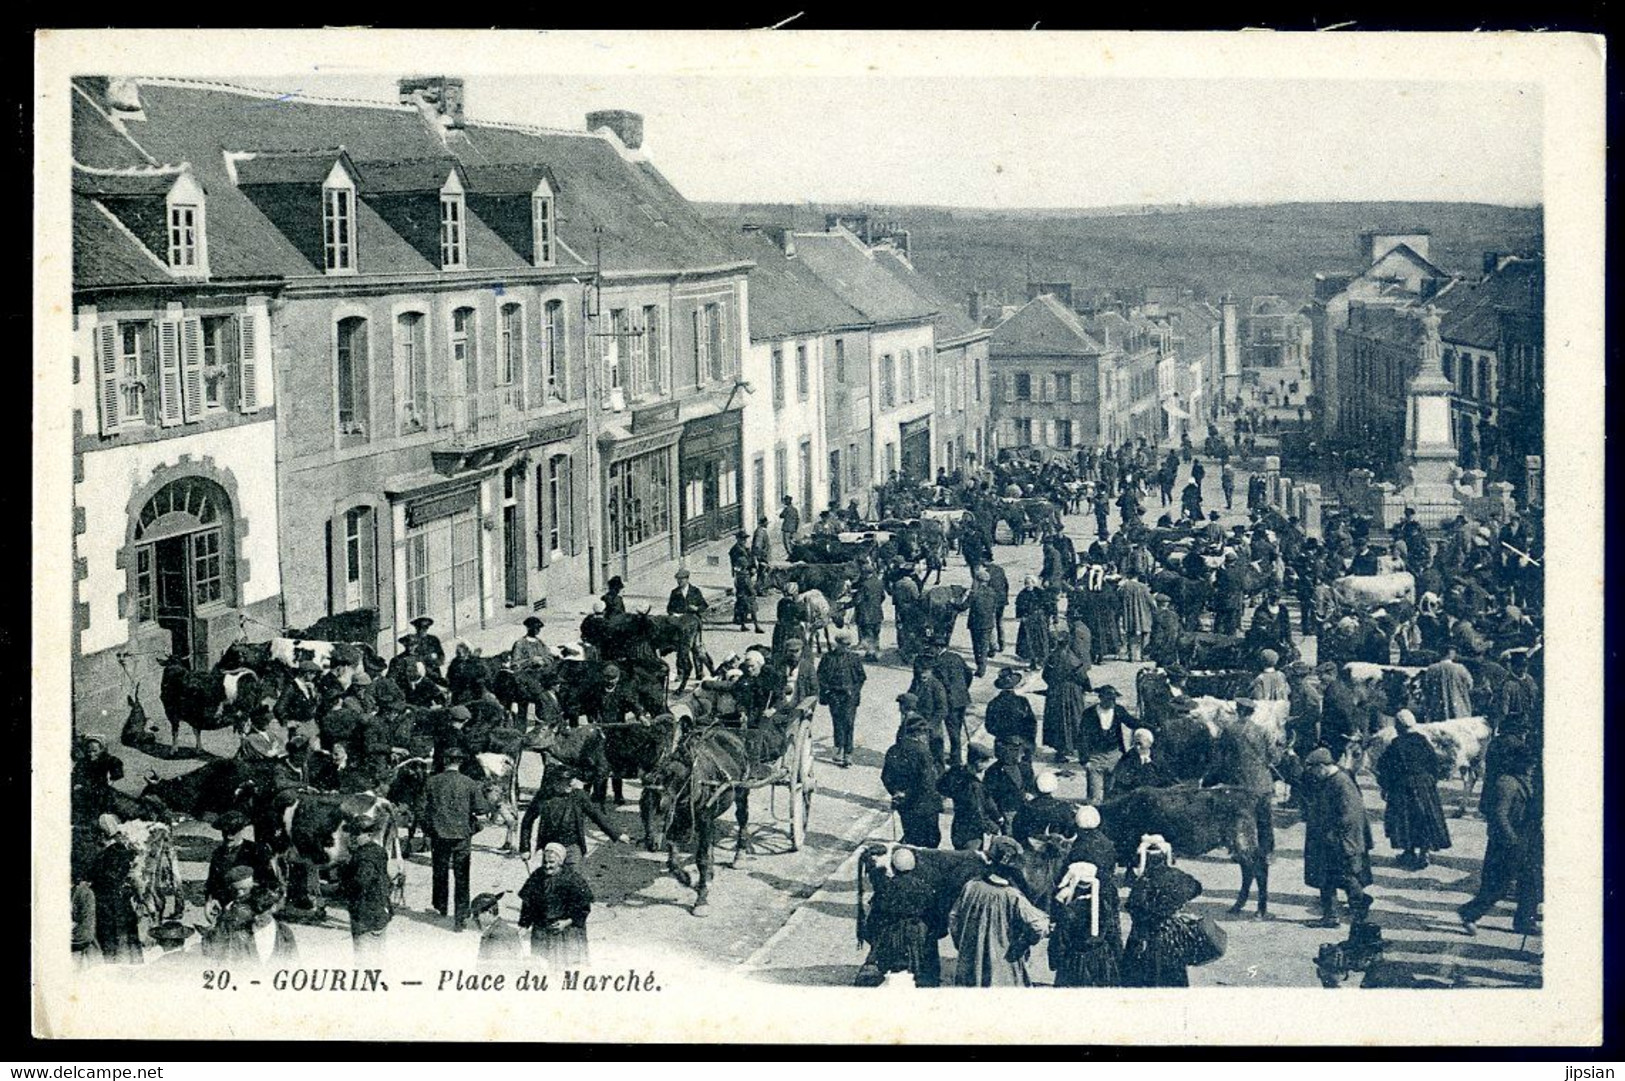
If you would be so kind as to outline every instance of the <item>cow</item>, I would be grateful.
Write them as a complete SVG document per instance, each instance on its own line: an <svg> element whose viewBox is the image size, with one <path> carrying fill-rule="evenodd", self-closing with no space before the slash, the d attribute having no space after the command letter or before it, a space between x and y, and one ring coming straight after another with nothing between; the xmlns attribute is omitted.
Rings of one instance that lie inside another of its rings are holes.
<svg viewBox="0 0 1625 1081"><path fill-rule="evenodd" d="M401 825L406 833L401 841L403 854L408 857L412 854L413 844L416 835L422 827L426 811L427 781L432 769L432 759L426 756L407 758L396 765L389 784L385 788L385 797L397 808Z"/></svg>
<svg viewBox="0 0 1625 1081"><path fill-rule="evenodd" d="M1347 576L1337 579L1333 584L1333 593L1339 605L1346 608L1368 611L1401 602L1414 605L1416 598L1415 579L1409 572L1394 572L1378 575Z"/></svg>
<svg viewBox="0 0 1625 1081"><path fill-rule="evenodd" d="M259 701L259 679L249 668L229 673L216 671L194 672L186 660L172 656L164 660L160 696L172 730L171 751L177 748L179 727L183 722L194 728L197 752L201 753L201 732L225 728L244 730L249 709Z"/></svg>
<svg viewBox="0 0 1625 1081"><path fill-rule="evenodd" d="M509 856L519 854L517 833L519 822L518 804L520 799L517 758L508 754L482 752L474 755L472 760L478 767L485 794L493 809L490 816L494 823L503 825L506 831L502 851Z"/></svg>
<svg viewBox="0 0 1625 1081"><path fill-rule="evenodd" d="M263 790L264 785L250 787L262 773L268 775L278 764L270 761L263 767L252 767L239 758L208 760L178 776L164 779L154 770L149 770L139 798L149 806L162 809L166 818L208 821L231 810L239 810L249 814L256 791Z"/></svg>
<svg viewBox="0 0 1625 1081"><path fill-rule="evenodd" d="M856 561L836 563L811 563L801 562L768 564L765 575L768 586L782 592L787 584L795 583L800 590L816 590L828 597L839 598L861 577L861 569Z"/></svg>
<svg viewBox="0 0 1625 1081"><path fill-rule="evenodd" d="M799 601L803 615L804 631L816 654L832 647L832 628L836 613L829 600L821 590L807 589L799 594Z"/></svg>
<svg viewBox="0 0 1625 1081"><path fill-rule="evenodd" d="M1136 862L1141 841L1145 835L1162 835L1178 857L1198 857L1222 847L1241 868L1241 886L1230 912L1239 914L1245 906L1255 879L1258 885L1257 913L1260 918L1268 918L1268 882L1270 857L1274 849L1272 795L1233 785L1200 788L1181 785L1167 788L1143 788L1107 800L1099 806L1103 830L1113 841L1121 866L1128 867Z"/></svg>
<svg viewBox="0 0 1625 1081"><path fill-rule="evenodd" d="M1485 755L1490 741L1491 729L1487 719L1482 717L1461 717L1443 721L1418 723L1415 728L1429 743L1440 757L1463 781L1462 798L1454 817L1463 817L1472 793L1484 771ZM1374 733L1366 756L1371 769L1375 770L1383 753L1397 736L1397 728L1389 722Z"/></svg>

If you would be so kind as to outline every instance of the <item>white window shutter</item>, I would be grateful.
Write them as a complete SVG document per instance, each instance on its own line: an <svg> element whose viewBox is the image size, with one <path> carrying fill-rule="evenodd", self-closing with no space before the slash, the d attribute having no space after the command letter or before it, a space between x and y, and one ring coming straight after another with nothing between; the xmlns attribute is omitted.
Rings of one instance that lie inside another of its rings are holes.
<svg viewBox="0 0 1625 1081"><path fill-rule="evenodd" d="M181 320L166 319L159 322L158 329L159 376L159 418L162 426L167 427L181 423L183 418L181 379Z"/></svg>
<svg viewBox="0 0 1625 1081"><path fill-rule="evenodd" d="M244 413L255 413L261 408L260 387L262 360L261 327L257 312L250 310L239 318L240 370L240 410Z"/></svg>
<svg viewBox="0 0 1625 1081"><path fill-rule="evenodd" d="M119 429L121 407L119 377L120 357L118 347L118 329L116 324L110 323L95 327L95 359L97 378L97 395L100 411L100 431L103 436L116 434Z"/></svg>
<svg viewBox="0 0 1625 1081"><path fill-rule="evenodd" d="M1004 399L1006 403L1014 403L1016 399L1016 375L1008 373L1001 377L1004 384Z"/></svg>
<svg viewBox="0 0 1625 1081"><path fill-rule="evenodd" d="M205 399L203 380L202 334L201 320L195 317L184 319L181 324L181 376L183 396L184 418L188 423L197 422L203 416Z"/></svg>
<svg viewBox="0 0 1625 1081"><path fill-rule="evenodd" d="M1081 380L1075 376L1071 382L1071 402L1075 404L1081 404L1082 400L1081 387Z"/></svg>

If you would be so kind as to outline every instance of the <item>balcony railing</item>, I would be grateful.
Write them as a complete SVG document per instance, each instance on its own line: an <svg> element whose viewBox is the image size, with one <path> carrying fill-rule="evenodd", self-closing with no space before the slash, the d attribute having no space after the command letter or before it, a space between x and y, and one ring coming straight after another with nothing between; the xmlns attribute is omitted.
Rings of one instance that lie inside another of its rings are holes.
<svg viewBox="0 0 1625 1081"><path fill-rule="evenodd" d="M430 402L433 428L448 433L453 446L466 449L488 446L522 436L527 429L524 389L515 385L487 389L475 392L454 393L450 392L433 395Z"/></svg>

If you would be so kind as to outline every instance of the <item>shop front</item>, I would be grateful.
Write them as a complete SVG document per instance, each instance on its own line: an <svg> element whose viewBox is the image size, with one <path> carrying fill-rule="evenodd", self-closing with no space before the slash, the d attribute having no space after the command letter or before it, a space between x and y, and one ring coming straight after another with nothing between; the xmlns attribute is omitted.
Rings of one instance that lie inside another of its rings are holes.
<svg viewBox="0 0 1625 1081"><path fill-rule="evenodd" d="M905 480L924 481L931 478L931 446L930 417L926 416L902 424L900 428L901 475Z"/></svg>
<svg viewBox="0 0 1625 1081"><path fill-rule="evenodd" d="M691 421L684 425L679 445L680 501L682 520L682 551L686 553L701 545L730 536L742 526L742 487L740 477L742 438L741 411L736 409Z"/></svg>
<svg viewBox="0 0 1625 1081"><path fill-rule="evenodd" d="M674 479L678 476L677 449L684 430L678 419L675 403L633 412L630 430L611 430L600 437L603 471L605 541L601 571L604 578L617 575L627 580L640 569L675 558L674 525L678 510Z"/></svg>
<svg viewBox="0 0 1625 1081"><path fill-rule="evenodd" d="M491 554L486 551L486 522L481 497L482 483L491 471L393 494L396 525L397 612L402 616L396 629L401 634L414 618L430 617L441 636L465 634L482 626L487 609L485 565Z"/></svg>

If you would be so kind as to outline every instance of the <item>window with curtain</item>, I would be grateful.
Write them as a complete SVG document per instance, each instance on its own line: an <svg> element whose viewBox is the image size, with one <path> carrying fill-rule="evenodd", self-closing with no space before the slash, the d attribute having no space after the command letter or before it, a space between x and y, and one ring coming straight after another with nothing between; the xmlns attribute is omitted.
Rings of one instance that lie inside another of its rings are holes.
<svg viewBox="0 0 1625 1081"><path fill-rule="evenodd" d="M366 441L369 429L369 386L367 320L361 317L349 317L339 321L336 330L336 368L337 428L340 446L345 446Z"/></svg>
<svg viewBox="0 0 1625 1081"><path fill-rule="evenodd" d="M397 357L398 383L400 390L400 426L402 433L420 432L427 428L429 409L429 375L425 316L419 312L404 312L397 317L395 342Z"/></svg>
<svg viewBox="0 0 1625 1081"><path fill-rule="evenodd" d="M566 332L563 301L549 300L544 308L544 324L546 332L544 376L548 400L563 401L566 396L565 369Z"/></svg>

